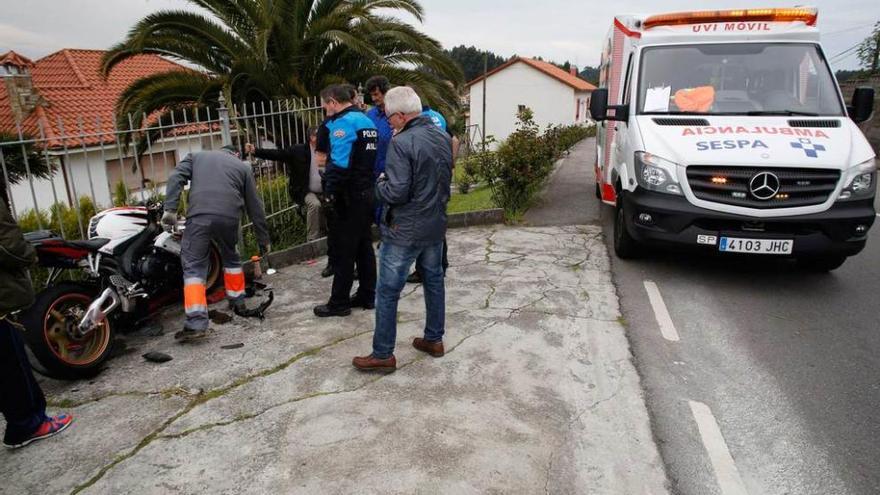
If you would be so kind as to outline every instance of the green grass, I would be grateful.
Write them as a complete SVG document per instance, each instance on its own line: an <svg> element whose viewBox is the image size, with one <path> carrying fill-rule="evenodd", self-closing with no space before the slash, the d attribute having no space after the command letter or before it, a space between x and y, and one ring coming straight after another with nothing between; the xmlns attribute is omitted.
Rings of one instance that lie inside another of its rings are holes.
<svg viewBox="0 0 880 495"><path fill-rule="evenodd" d="M447 211L449 214L490 209L496 208L491 196L491 189L486 185L473 189L467 194L453 194L448 204Z"/></svg>

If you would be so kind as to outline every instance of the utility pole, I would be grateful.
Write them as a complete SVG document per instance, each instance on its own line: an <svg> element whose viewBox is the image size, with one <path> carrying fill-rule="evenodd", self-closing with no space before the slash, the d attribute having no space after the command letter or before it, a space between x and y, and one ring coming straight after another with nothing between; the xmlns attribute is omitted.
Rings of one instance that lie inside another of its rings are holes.
<svg viewBox="0 0 880 495"><path fill-rule="evenodd" d="M482 150L484 154L486 151L486 106L487 84L488 62L488 52L484 52L484 68L482 86Z"/></svg>

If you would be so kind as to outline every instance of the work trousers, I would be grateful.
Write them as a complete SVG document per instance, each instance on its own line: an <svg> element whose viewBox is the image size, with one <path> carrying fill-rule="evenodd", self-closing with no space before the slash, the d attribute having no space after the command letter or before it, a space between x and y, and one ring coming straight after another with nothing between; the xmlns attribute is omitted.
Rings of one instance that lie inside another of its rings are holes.
<svg viewBox="0 0 880 495"><path fill-rule="evenodd" d="M354 267L356 263L359 276L359 285L356 297L363 301L375 301L376 261L372 242L373 196L372 189L346 195L328 214L328 241L332 254L330 262L334 271L334 276L329 304L332 308L349 307L353 280Z"/></svg>
<svg viewBox="0 0 880 495"><path fill-rule="evenodd" d="M224 272L224 281L227 299L233 304L241 304L245 296L245 280L237 247L239 235L239 223L237 219L214 215L199 215L187 218L181 246L181 258L183 267L184 289L184 301L186 317L185 328L195 330L206 330L209 324L206 291L206 280L209 273L211 260L210 253L212 241L219 250Z"/></svg>

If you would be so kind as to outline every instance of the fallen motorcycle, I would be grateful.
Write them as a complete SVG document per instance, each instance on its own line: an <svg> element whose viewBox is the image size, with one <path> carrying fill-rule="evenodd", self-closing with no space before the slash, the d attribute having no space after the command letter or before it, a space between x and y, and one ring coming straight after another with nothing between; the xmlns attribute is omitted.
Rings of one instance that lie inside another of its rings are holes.
<svg viewBox="0 0 880 495"><path fill-rule="evenodd" d="M182 285L180 232L164 232L159 223L162 213L162 203L141 207L124 207L105 210L91 218L88 227L88 240L66 240L51 231L39 231L26 234L25 238L35 246L41 266L50 270L46 287L37 294L35 304L19 316L29 348L49 376L64 379L77 379L96 375L111 354L115 332L121 329L133 329L159 307L179 299ZM206 284L209 294L223 285L221 257L217 248L212 245ZM60 281L61 274L74 270L73 278L77 281Z"/></svg>

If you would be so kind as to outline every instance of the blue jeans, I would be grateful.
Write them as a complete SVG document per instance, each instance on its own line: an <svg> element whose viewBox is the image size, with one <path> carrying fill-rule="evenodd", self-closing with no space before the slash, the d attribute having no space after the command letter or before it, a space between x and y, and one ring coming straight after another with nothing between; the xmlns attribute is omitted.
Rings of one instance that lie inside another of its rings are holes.
<svg viewBox="0 0 880 495"><path fill-rule="evenodd" d="M379 270L376 295L375 326L373 345L373 357L384 360L393 354L397 331L397 311L400 294L405 284L411 266L415 261L422 276L426 310L425 340L429 342L437 342L442 340L445 329L445 286L442 264L443 241L429 246L400 246L382 242L379 252Z"/></svg>

